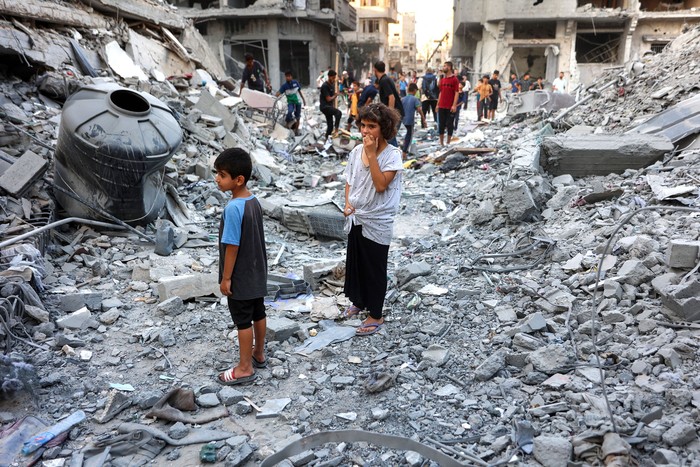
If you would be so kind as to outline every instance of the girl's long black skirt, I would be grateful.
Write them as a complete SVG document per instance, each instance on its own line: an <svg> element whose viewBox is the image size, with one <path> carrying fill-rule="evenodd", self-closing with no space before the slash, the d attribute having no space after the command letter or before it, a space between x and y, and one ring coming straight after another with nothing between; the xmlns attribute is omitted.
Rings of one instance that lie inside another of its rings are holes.
<svg viewBox="0 0 700 467"><path fill-rule="evenodd" d="M346 270L344 292L354 305L361 309L367 309L371 317L375 319L381 319L383 306L387 288L387 267L389 246L380 244L366 238L362 234L362 225L353 225L348 237L348 243L346 259Z"/></svg>

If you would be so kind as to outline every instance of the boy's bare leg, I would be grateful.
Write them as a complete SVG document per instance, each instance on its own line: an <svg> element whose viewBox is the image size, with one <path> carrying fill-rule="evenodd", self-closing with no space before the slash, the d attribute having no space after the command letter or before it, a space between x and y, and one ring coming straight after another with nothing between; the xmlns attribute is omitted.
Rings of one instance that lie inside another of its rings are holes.
<svg viewBox="0 0 700 467"><path fill-rule="evenodd" d="M253 322L253 329L255 345L252 349L252 355L260 362L264 362L266 357L265 356L265 346L266 324L266 318Z"/></svg>
<svg viewBox="0 0 700 467"><path fill-rule="evenodd" d="M239 350L240 358L239 364L235 368L235 373L236 377L243 377L253 375L254 371L252 364L253 342L253 328L248 328L246 329L239 329L238 332Z"/></svg>

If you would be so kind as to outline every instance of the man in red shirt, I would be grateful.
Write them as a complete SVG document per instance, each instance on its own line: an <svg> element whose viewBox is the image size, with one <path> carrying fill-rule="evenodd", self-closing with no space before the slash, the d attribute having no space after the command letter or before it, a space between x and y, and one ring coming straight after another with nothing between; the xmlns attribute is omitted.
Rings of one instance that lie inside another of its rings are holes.
<svg viewBox="0 0 700 467"><path fill-rule="evenodd" d="M444 146L449 144L454 130L454 114L456 111L459 94L458 96L459 79L454 75L452 62L446 60L443 67L444 76L440 81L438 85L440 91L438 103L438 125L440 146ZM445 130L447 130L447 143L443 142Z"/></svg>

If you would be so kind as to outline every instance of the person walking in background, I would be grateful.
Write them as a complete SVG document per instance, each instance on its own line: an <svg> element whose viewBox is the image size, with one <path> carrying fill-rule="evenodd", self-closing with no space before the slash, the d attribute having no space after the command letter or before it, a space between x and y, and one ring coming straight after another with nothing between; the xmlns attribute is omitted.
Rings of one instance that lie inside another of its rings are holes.
<svg viewBox="0 0 700 467"><path fill-rule="evenodd" d="M455 132L458 128L460 111L463 106L466 110L467 96L467 91L465 91L464 86L461 82L459 85L458 97L456 109L454 113L454 119L453 128Z"/></svg>
<svg viewBox="0 0 700 467"><path fill-rule="evenodd" d="M293 80L293 73L290 69L285 72L285 82L280 88L276 95L286 94L288 108L285 120L287 127L293 130L297 136L299 132L298 129L301 115L302 103L306 106L305 99L301 91L301 87L297 80Z"/></svg>
<svg viewBox="0 0 700 467"><path fill-rule="evenodd" d="M359 108L358 104L360 96L359 86L359 82L354 81L351 87L351 91L349 95L348 118L346 126L346 130L350 131L353 123L357 124L359 128L359 123L358 116Z"/></svg>
<svg viewBox="0 0 700 467"><path fill-rule="evenodd" d="M326 135L325 133L326 139L330 136L334 136L337 134L342 116L342 112L334 106L339 93L335 91L335 83L337 78L337 74L335 70L329 70L328 74L328 78L321 87L320 96L320 110L326 118L327 126Z"/></svg>
<svg viewBox="0 0 700 467"><path fill-rule="evenodd" d="M360 108L373 102L374 99L377 95L379 91L378 88L378 84L376 80L372 81L370 79L370 82L362 91L358 100L358 107Z"/></svg>
<svg viewBox="0 0 700 467"><path fill-rule="evenodd" d="M421 102L415 95L418 90L417 84L412 83L408 85L407 95L401 99L404 110L403 124L406 128L406 133L402 147L402 156L403 160L407 159L409 149L412 139L413 130L415 122L415 114L417 110L421 117L421 124L422 128L426 128L426 121L421 106Z"/></svg>
<svg viewBox="0 0 700 467"><path fill-rule="evenodd" d="M557 78L552 82L552 86L553 92L558 93L568 93L568 83L564 76L566 76L562 70Z"/></svg>
<svg viewBox="0 0 700 467"><path fill-rule="evenodd" d="M489 79L489 75L483 75L480 82L475 88L475 92L478 96L477 108L478 116L477 121L488 118L488 111L490 103L490 97L492 93L491 85L488 83Z"/></svg>
<svg viewBox="0 0 700 467"><path fill-rule="evenodd" d="M256 197L246 188L252 172L252 160L247 152L239 148L231 148L223 151L214 162L215 180L219 189L224 192L230 191L232 197L223 210L219 230L219 277L220 291L226 298L232 319L237 329L239 349L239 364L219 374L216 380L223 385L236 385L250 383L256 379L254 368L264 368L267 364L265 352L266 318L264 298L267 293L267 259L262 208Z"/></svg>
<svg viewBox="0 0 700 467"><path fill-rule="evenodd" d="M489 84L491 85L492 93L490 97L490 101L489 108L488 117L491 121L495 118L495 114L501 97L501 90L502 86L499 78L500 74L499 70L494 70L491 79L489 79Z"/></svg>
<svg viewBox="0 0 700 467"><path fill-rule="evenodd" d="M348 235L344 294L353 304L344 311L345 318L357 317L365 308L370 314L356 330L356 336L367 336L378 332L384 324L383 308L387 287L388 252L392 237L394 220L399 208L401 196L402 163L400 150L387 142L395 136L400 120L398 112L380 103L373 103L360 109L359 115L363 142L350 152L345 173L345 231Z"/></svg>
<svg viewBox="0 0 700 467"><path fill-rule="evenodd" d="M429 111L432 111L433 117L436 122L438 118L436 109L439 92L438 87L437 78L433 73L432 68L428 68L426 74L422 77L421 94L423 100L422 105L422 110L427 119Z"/></svg>
<svg viewBox="0 0 700 467"><path fill-rule="evenodd" d="M543 79L542 77L538 77L535 83L532 84L531 89L532 90L543 90L545 89Z"/></svg>
<svg viewBox="0 0 700 467"><path fill-rule="evenodd" d="M510 80L511 89L510 92L513 93L517 93L521 92L520 87L520 83L515 73L511 73Z"/></svg>
<svg viewBox="0 0 700 467"><path fill-rule="evenodd" d="M259 61L255 60L253 55L247 52L244 56L246 64L244 68L239 91L239 95L242 91L245 84L249 89L261 92L265 92L265 88L270 86L270 82L265 68Z"/></svg>
<svg viewBox="0 0 700 467"><path fill-rule="evenodd" d="M528 73L524 73L523 78L519 81L520 87L521 88L519 88L521 92L527 92L531 90L532 83L530 78L530 74Z"/></svg>
<svg viewBox="0 0 700 467"><path fill-rule="evenodd" d="M407 95L407 91L408 83L404 74L400 72L399 77L399 93L401 98L403 99Z"/></svg>
<svg viewBox="0 0 700 467"><path fill-rule="evenodd" d="M454 129L454 117L457 107L459 84L458 78L454 75L452 62L446 61L443 66L444 77L439 81L438 120L438 129L440 145L443 146L449 145ZM447 139L445 143L444 139L445 130L447 133Z"/></svg>
<svg viewBox="0 0 700 467"><path fill-rule="evenodd" d="M374 64L374 72L378 85L380 102L382 103L391 109L396 109L399 113L402 120L403 117L403 107L401 104L401 100L393 80L385 74L386 67L384 61L379 61ZM398 144L395 135L388 142L392 145L398 147ZM400 119L399 121L398 125L400 125Z"/></svg>

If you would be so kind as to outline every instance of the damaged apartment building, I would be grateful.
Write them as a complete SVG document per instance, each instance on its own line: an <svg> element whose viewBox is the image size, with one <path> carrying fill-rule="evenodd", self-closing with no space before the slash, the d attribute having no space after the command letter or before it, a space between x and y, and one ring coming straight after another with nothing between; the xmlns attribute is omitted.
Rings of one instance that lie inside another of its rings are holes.
<svg viewBox="0 0 700 467"><path fill-rule="evenodd" d="M573 83L590 84L605 69L621 65L650 53L656 53L690 27L700 22L700 0L538 0L533 4L533 0L455 0L453 58L472 69L478 74L498 69L506 77L513 73L521 75L527 72L536 77L541 76L551 83L563 70Z"/></svg>
<svg viewBox="0 0 700 467"><path fill-rule="evenodd" d="M302 85L308 85L314 81L319 72L335 66L337 56L345 57L342 33L356 30L356 12L348 0L232 0L210 1L176 0L175 4L183 16L192 20L213 49L219 52L230 74L234 77L241 77L235 62L243 62L244 53L252 53L268 70L272 86L276 88L283 82L285 69L292 69Z"/></svg>

